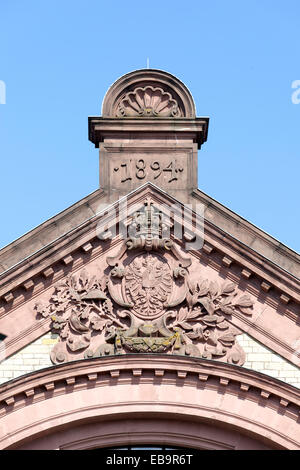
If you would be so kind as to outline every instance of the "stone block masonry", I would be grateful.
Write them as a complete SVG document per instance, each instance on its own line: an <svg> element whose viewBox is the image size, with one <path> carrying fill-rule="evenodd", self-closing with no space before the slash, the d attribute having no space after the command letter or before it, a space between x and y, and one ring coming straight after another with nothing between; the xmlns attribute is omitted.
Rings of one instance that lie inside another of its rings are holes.
<svg viewBox="0 0 300 470"><path fill-rule="evenodd" d="M300 370L278 355L269 350L246 334L238 336L238 342L242 347L246 353L246 361L243 367L260 372L283 381L300 389ZM57 335L49 333L40 338L0 364L0 385L19 376L48 367L53 366L50 357L51 348L58 342Z"/></svg>
<svg viewBox="0 0 300 470"><path fill-rule="evenodd" d="M40 338L20 351L1 363L0 366L0 385L10 380L34 371L48 367L53 365L50 358L50 353L53 346L58 340L56 335L53 334L49 333Z"/></svg>
<svg viewBox="0 0 300 470"><path fill-rule="evenodd" d="M283 381L300 389L300 372L299 368L295 366L256 341L246 334L238 336L238 342L244 350L246 354L246 360L243 367L260 372Z"/></svg>

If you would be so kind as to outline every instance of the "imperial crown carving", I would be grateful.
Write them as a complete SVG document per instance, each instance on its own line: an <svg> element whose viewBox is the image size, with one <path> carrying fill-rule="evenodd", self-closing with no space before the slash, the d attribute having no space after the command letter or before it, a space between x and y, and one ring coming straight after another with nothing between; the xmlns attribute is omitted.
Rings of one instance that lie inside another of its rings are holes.
<svg viewBox="0 0 300 470"><path fill-rule="evenodd" d="M133 214L128 230L129 236L122 244L117 254L106 258L107 267L101 275L90 274L87 269L75 274L71 274L57 284L48 302L35 304L36 315L40 318L49 318L51 332L59 334L59 340L51 352L52 363L61 363L76 359L132 353L164 353L221 360L240 365L244 364L245 354L235 338L242 332L231 323L232 316L237 313L247 316L252 316L253 302L247 294L240 294L235 284L230 281L219 282L209 279L199 270L196 276L188 271L193 261L180 251L172 239L166 236L166 230L161 213L157 210L151 200L147 199L143 207Z"/></svg>

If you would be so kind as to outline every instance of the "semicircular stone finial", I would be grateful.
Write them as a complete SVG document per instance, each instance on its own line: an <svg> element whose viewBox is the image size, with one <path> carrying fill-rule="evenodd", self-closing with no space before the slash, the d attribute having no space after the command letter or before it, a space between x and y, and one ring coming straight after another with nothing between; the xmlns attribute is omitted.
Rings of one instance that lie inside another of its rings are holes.
<svg viewBox="0 0 300 470"><path fill-rule="evenodd" d="M193 99L187 87L179 80L174 76L164 71L149 69L142 69L127 74L118 79L109 89L103 101L102 112L102 117L119 118L154 117L167 118L195 118L195 107Z"/></svg>

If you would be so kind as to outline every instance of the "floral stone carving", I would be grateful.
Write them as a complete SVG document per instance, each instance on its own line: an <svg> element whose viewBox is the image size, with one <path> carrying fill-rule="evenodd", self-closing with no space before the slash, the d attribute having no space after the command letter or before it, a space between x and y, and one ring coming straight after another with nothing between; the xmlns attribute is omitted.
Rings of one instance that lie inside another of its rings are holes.
<svg viewBox="0 0 300 470"><path fill-rule="evenodd" d="M180 255L171 239L163 238L163 226L161 218L151 202L147 201L144 208L133 216L132 223L135 229L135 235L125 240L118 254L114 257L106 258L110 271L99 278L90 275L84 270L78 274L70 275L56 285L52 295L47 303L36 303L35 308L38 317L49 317L51 330L59 334L59 340L51 352L52 363L62 363L70 360L108 355L143 352L148 353L164 353L216 359L239 365L244 363L245 355L235 338L242 332L231 324L231 317L238 312L248 316L252 314L253 302L247 294L239 294L234 283L229 281L221 283L201 278L196 279L187 271L192 261Z"/></svg>

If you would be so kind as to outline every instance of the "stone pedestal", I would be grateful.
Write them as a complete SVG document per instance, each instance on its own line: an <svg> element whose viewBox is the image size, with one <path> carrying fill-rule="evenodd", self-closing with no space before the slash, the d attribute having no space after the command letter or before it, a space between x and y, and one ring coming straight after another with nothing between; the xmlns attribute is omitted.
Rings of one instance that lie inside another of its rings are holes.
<svg viewBox="0 0 300 470"><path fill-rule="evenodd" d="M182 202L188 202L192 191L197 188L197 151L207 139L208 118L196 118L193 100L187 88L176 78L165 72L146 69L128 74L117 81L109 90L103 102L103 117L89 117L89 138L100 150L100 185L107 193L110 200L114 201L149 181L161 188Z"/></svg>

